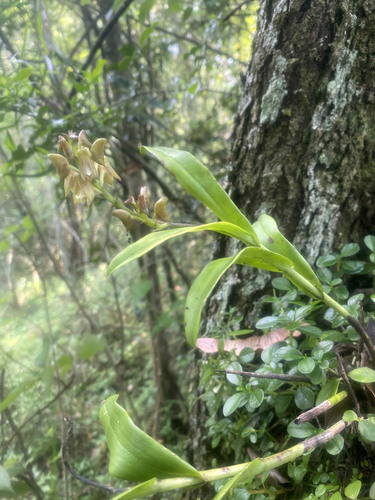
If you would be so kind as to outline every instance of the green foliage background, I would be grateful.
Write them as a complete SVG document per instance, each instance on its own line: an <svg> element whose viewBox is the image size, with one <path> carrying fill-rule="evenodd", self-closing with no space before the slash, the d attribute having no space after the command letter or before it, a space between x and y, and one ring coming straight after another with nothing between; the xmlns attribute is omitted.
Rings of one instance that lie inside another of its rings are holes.
<svg viewBox="0 0 375 500"><path fill-rule="evenodd" d="M98 413L101 401L117 391L139 426L152 433L155 428L171 447L182 453L189 401L188 390L182 383L182 426L174 426L169 416L170 400L160 402L160 424L154 408L159 395L155 383L150 336L167 330L177 381L182 382L192 360L183 344L182 300L196 268L200 267L196 254L208 261L210 253L209 239L193 238L187 244L178 242L158 255L162 307L156 322L151 325L148 313L151 284L146 272L135 263L115 278L106 277L107 260L127 244L128 236L107 205L98 199L90 208L64 200L62 188L46 155L56 151L59 133L84 129L91 140L99 136L109 138L113 152L112 163L123 178L130 169L143 167L144 180L154 201L161 195L169 195L172 217L203 220L207 215L188 198L182 200L178 186L164 179L156 163L144 163L138 153L140 145L166 144L192 150L210 163L216 176L223 176L229 153L228 142L240 91L240 73L246 66L255 25L255 3L191 1L75 2L21 1L2 2L0 14L0 177L0 226L1 378L0 382L2 450L1 461L22 496L33 498L103 498L104 492L96 492L71 477L62 466L60 446L67 429L62 417L71 416L75 426L69 456L78 473L100 482L116 483L107 474L108 457ZM114 193L123 198L139 193L127 192L126 180L114 187ZM121 11L117 24L112 20Z"/></svg>

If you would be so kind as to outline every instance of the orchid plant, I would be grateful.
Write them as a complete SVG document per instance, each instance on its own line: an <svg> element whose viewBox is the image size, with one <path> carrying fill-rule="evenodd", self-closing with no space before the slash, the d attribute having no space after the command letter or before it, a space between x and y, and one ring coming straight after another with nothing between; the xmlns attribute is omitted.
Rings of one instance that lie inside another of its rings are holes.
<svg viewBox="0 0 375 500"><path fill-rule="evenodd" d="M329 296L309 264L291 243L281 234L274 219L265 213L252 225L206 167L188 152L162 147L142 147L142 154L152 154L173 175L184 189L214 213L219 221L205 224L179 224L171 221L167 208L167 200L164 196L154 204L153 214L150 218L150 203L146 188L142 188L137 198L131 197L123 203L112 195L105 185L111 185L114 179L121 180L103 152L107 141L101 138L91 143L83 130L79 135L70 133L59 137L59 152L48 156L64 184L66 197L71 191L75 203L85 201L90 205L96 193L108 200L114 207L113 215L119 218L129 231L134 223L144 223L153 230L141 239L129 245L113 258L108 267L108 274L113 273L170 239L189 233L211 231L225 235L241 242L242 248L234 255L211 261L198 275L187 294L185 310L185 332L188 343L194 348L198 338L201 315L206 301L217 283L227 270L234 265L248 266L282 274L306 295L315 301L321 301L345 319L360 335L368 351L371 367L375 360L375 349L366 331L348 309ZM230 479L215 496L215 500L219 500L239 484L251 482L255 476L292 461L308 451L330 440L354 421L373 427L375 434L375 423L372 418L364 419L353 412L345 416L330 428L282 452L263 458L258 458L248 463L204 471L199 471L136 427L125 410L116 403L117 395L106 399L100 410L100 419L105 431L110 452L109 472L118 478L142 483L121 493L115 499L124 500L143 497L178 488L197 486L220 479ZM375 371L368 366L352 371L352 379L364 383L375 382ZM331 406L348 396L343 391L326 399ZM299 417L301 423L314 417L320 411L318 406L311 416Z"/></svg>

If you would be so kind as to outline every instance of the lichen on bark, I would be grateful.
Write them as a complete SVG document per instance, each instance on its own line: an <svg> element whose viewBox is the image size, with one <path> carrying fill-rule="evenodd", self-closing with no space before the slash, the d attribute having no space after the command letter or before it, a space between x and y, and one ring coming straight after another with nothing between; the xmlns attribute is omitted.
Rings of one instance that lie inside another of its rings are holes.
<svg viewBox="0 0 375 500"><path fill-rule="evenodd" d="M231 196L252 222L264 211L275 218L288 238L295 243L313 265L318 255L351 241L358 241L364 235L375 231L375 205L372 200L375 189L375 129L372 122L375 112L375 12L372 2L365 0L332 0L328 2L312 2L308 0L260 0L257 31L253 42L252 55L244 80L244 86L233 133L232 163L227 174ZM224 281L225 297L219 293L209 304L209 314L222 311L224 307L236 305L244 315L248 327L260 312L256 302L267 287L267 279L257 284L253 274L235 266ZM215 258L231 252L230 246L216 253Z"/></svg>

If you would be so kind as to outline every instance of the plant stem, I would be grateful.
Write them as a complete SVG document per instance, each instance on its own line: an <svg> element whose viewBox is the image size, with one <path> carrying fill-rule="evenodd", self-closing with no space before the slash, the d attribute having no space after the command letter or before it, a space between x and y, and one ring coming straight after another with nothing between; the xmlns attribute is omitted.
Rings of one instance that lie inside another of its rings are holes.
<svg viewBox="0 0 375 500"><path fill-rule="evenodd" d="M181 477L147 481L115 497L113 500L130 500L168 491L181 488L193 487L222 479L233 479L219 493L214 500L220 500L224 495L230 489L240 483L247 482L257 475L269 471L294 460L308 451L329 441L336 435L352 423L341 420L334 425L321 433L306 440L282 452L277 453L262 459L258 458L250 462L221 468L200 471L202 478L196 477Z"/></svg>

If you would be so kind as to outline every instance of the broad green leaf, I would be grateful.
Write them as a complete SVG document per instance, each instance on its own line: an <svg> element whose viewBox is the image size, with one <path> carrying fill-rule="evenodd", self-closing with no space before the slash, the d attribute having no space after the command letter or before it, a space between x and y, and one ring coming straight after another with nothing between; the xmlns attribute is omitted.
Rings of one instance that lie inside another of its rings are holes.
<svg viewBox="0 0 375 500"><path fill-rule="evenodd" d="M236 238L249 245L251 239L248 233L239 227L227 222L215 222L201 225L182 227L162 230L153 232L133 243L120 252L109 264L107 272L110 274L119 268L144 255L157 246L172 238L179 236L183 234L208 230L221 233L231 237Z"/></svg>
<svg viewBox="0 0 375 500"><path fill-rule="evenodd" d="M202 163L189 153L184 151L160 147L147 147L143 146L141 152L147 151L157 157L160 162L172 173L183 188L213 211L221 220L229 222L240 227L249 233L253 240L253 245L259 246L259 242L256 234L251 224L233 202L211 173Z"/></svg>
<svg viewBox="0 0 375 500"><path fill-rule="evenodd" d="M231 265L235 263L237 256L214 260L206 265L197 277L190 288L186 299L185 314L185 331L187 340L191 346L195 346L199 331L199 327L202 309L208 297L221 277Z"/></svg>
<svg viewBox="0 0 375 500"><path fill-rule="evenodd" d="M375 420L372 416L372 418L361 420L358 425L358 429L362 437L366 439L367 441L374 442L375 440Z"/></svg>
<svg viewBox="0 0 375 500"><path fill-rule="evenodd" d="M237 261L238 264L245 265L266 270L273 272L282 272L290 270L294 268L293 262L288 258L266 249L254 247L250 247L243 250L239 255Z"/></svg>
<svg viewBox="0 0 375 500"><path fill-rule="evenodd" d="M274 219L266 214L260 216L258 221L253 224L253 228L256 232L261 243L268 249L289 259L293 263L294 267L298 273L313 285L320 291L323 292L322 287L317 277L308 263L296 249L280 232Z"/></svg>
<svg viewBox="0 0 375 500"><path fill-rule="evenodd" d="M357 499L362 485L360 480L355 480L346 487L344 491L345 495L350 499L354 500Z"/></svg>
<svg viewBox="0 0 375 500"><path fill-rule="evenodd" d="M339 381L337 378L333 378L330 380L322 387L317 396L315 405L318 405L335 395L337 392Z"/></svg>
<svg viewBox="0 0 375 500"><path fill-rule="evenodd" d="M367 367L360 367L362 368L355 369L349 372L348 374L349 378L357 382L362 383L370 383L375 382L375 371Z"/></svg>
<svg viewBox="0 0 375 500"><path fill-rule="evenodd" d="M198 337L201 312L208 297L219 280L229 267L235 263L257 267L268 270L278 271L292 267L292 263L287 259L271 252L265 249L251 247L243 249L235 256L226 258L218 259L209 263L200 273L193 283L187 295L185 313L185 331L187 340L190 345L194 346ZM237 229L235 231L241 231L241 229L228 223L219 222L197 227L199 228L222 225Z"/></svg>
<svg viewBox="0 0 375 500"><path fill-rule="evenodd" d="M170 478L182 476L196 477L201 478L200 474L196 469L152 438L136 426L122 407L116 403L118 394L108 398L103 404L100 410L100 420L106 434L110 454L109 473L119 478L131 481L146 481L153 478Z"/></svg>

